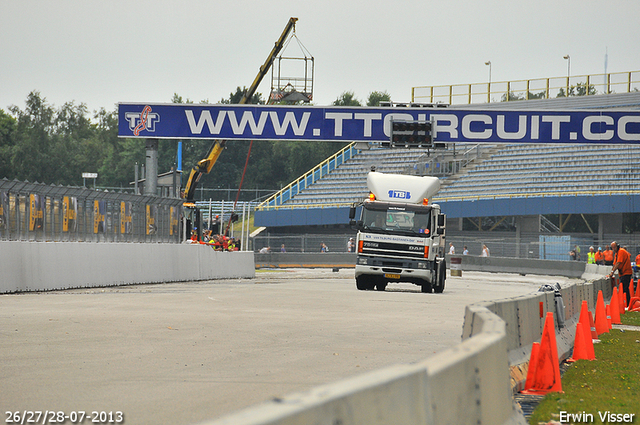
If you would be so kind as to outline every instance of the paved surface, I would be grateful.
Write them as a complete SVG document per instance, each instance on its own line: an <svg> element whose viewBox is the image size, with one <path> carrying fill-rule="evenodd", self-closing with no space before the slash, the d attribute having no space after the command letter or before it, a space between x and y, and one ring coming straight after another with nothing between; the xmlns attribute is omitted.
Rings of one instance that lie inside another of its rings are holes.
<svg viewBox="0 0 640 425"><path fill-rule="evenodd" d="M449 278L444 294L422 294L416 285L391 283L385 292L357 292L351 269L336 273L326 269L306 270L258 271L255 279L181 283L5 295L0 297L0 412L24 410L97 411L123 411L126 424L190 424L218 417L268 399L398 363L414 363L460 342L465 305L482 300L498 299L534 292L542 283L571 281L565 278L492 274L465 272L464 278Z"/></svg>

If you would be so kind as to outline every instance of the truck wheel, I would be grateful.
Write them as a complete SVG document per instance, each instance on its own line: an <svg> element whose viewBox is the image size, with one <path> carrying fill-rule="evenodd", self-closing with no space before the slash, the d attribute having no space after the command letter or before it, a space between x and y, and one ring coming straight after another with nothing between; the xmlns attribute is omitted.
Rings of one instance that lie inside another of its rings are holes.
<svg viewBox="0 0 640 425"><path fill-rule="evenodd" d="M445 287L446 273L446 265L445 261L443 261L439 263L437 276L437 282L435 286L434 287L434 292L437 293L441 293L443 292Z"/></svg>
<svg viewBox="0 0 640 425"><path fill-rule="evenodd" d="M426 293L431 293L432 291L432 287L431 283L425 280L423 282L422 280L421 291L421 292Z"/></svg>
<svg viewBox="0 0 640 425"><path fill-rule="evenodd" d="M356 286L358 290L373 290L375 286L375 284L370 276L361 275L356 278Z"/></svg>
<svg viewBox="0 0 640 425"><path fill-rule="evenodd" d="M376 290L379 291L385 291L387 284L387 282L381 281L379 281L376 285Z"/></svg>

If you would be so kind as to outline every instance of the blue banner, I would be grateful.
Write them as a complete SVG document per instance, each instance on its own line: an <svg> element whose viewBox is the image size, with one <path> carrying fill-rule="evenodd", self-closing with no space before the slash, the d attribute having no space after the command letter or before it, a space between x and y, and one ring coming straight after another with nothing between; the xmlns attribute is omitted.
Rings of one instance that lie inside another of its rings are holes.
<svg viewBox="0 0 640 425"><path fill-rule="evenodd" d="M220 139L315 141L352 141L371 142L390 141L391 120L432 121L434 141L440 142L507 143L606 143L621 144L640 143L640 111L581 110L577 111L537 111L523 110L487 111L438 108L397 108L238 105L150 104L132 104L120 103L119 108L119 137L135 138Z"/></svg>

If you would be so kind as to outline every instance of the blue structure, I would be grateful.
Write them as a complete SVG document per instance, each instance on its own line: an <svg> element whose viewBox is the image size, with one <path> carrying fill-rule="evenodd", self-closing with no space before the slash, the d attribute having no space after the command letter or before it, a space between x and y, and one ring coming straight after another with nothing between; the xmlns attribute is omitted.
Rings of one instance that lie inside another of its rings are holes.
<svg viewBox="0 0 640 425"><path fill-rule="evenodd" d="M427 152L418 150L358 149L352 144L348 158L344 154L342 163L309 185L307 177L303 176L304 188L299 183L295 190L290 186L261 205L255 215L255 225L271 228L320 225L328 226L347 225L349 205L364 199L367 194L365 179L371 165L375 165L378 171L409 174L424 174L439 175L443 180L443 188L432 201L439 204L449 219L480 217L528 216L554 214L616 214L640 212L640 146L632 144L576 144L573 135L568 133L557 143L483 145L473 159L463 157L475 148L467 144L452 153ZM640 110L640 92L627 94L513 102L487 105L473 105L477 109L506 108L540 110L607 108L612 113L621 110ZM448 167L450 173L436 174L440 170ZM451 112L457 109L452 107L444 109ZM465 105L465 110L472 109L471 105ZM495 143L502 143L496 139L490 139Z"/></svg>

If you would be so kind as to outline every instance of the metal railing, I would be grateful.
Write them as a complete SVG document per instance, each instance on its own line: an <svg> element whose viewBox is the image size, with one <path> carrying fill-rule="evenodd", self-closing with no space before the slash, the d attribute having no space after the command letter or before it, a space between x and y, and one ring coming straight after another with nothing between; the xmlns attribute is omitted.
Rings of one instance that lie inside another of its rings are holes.
<svg viewBox="0 0 640 425"><path fill-rule="evenodd" d="M352 158L357 152L354 142L347 146L338 152L322 162L266 200L257 207L258 211L272 209L278 207L314 183L321 178L328 174L346 161Z"/></svg>
<svg viewBox="0 0 640 425"><path fill-rule="evenodd" d="M524 198L553 197L576 196L599 196L622 195L636 195L640 194L640 190L604 190L600 191L572 191L562 192L558 191L552 192L543 192L499 194L483 195L466 195L450 197L434 197L432 202L475 200L485 199Z"/></svg>
<svg viewBox="0 0 640 425"><path fill-rule="evenodd" d="M0 180L0 240L46 241L123 242L176 243L180 243L180 222L183 201L178 199L118 192L101 191L78 187L49 185L38 183L11 181L6 179Z"/></svg>
<svg viewBox="0 0 640 425"><path fill-rule="evenodd" d="M436 150L434 155L430 152L421 156L411 165L407 165L404 169L404 174L438 176L442 177L449 176L459 173L463 169L481 155L483 147L479 144L469 147L462 145L462 150L456 152L456 145L452 143L453 149L442 152Z"/></svg>
<svg viewBox="0 0 640 425"><path fill-rule="evenodd" d="M317 253L322 256L322 243L326 246L329 252L347 252L347 246L349 238L355 238L356 234L355 231L351 234L332 235L312 234L288 235L259 235L253 239L253 248L254 252L258 252L263 248L270 248L270 252L281 252L282 249L289 253Z"/></svg>
<svg viewBox="0 0 640 425"><path fill-rule="evenodd" d="M546 99L557 97L603 94L624 93L640 90L640 71L581 75L521 80L479 83L432 86L420 86L412 87L411 96L411 102L418 102L456 104L487 103L506 101L538 99Z"/></svg>

